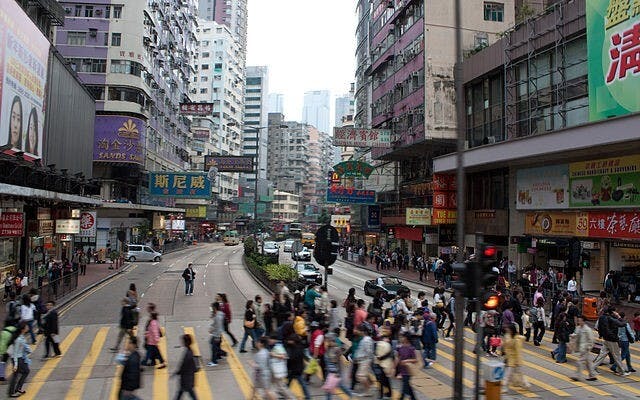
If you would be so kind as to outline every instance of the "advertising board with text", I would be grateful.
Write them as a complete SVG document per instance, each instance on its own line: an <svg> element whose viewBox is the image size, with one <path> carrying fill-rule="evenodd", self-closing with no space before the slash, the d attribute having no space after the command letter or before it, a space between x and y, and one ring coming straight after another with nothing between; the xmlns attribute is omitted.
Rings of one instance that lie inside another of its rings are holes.
<svg viewBox="0 0 640 400"><path fill-rule="evenodd" d="M606 207L619 207L640 206L640 156L637 155L571 163L569 167L570 197L570 207L575 208Z"/></svg>
<svg viewBox="0 0 640 400"><path fill-rule="evenodd" d="M96 237L97 231L97 212L93 211L83 211L80 215L80 224L79 237Z"/></svg>
<svg viewBox="0 0 640 400"><path fill-rule="evenodd" d="M589 116L590 122L640 111L640 97L638 93L640 86L640 58L637 54L640 50L640 3L636 0L586 0L586 12L588 64Z"/></svg>
<svg viewBox="0 0 640 400"><path fill-rule="evenodd" d="M431 224L436 225L456 224L457 220L457 210L441 209L433 209L433 213L431 221Z"/></svg>
<svg viewBox="0 0 640 400"><path fill-rule="evenodd" d="M539 212L535 213L527 213L525 217L525 234L533 235L566 236L576 236L587 237L589 233L588 228L588 214L577 212Z"/></svg>
<svg viewBox="0 0 640 400"><path fill-rule="evenodd" d="M366 204L375 204L375 191L369 190L361 190L350 187L350 189L340 185L332 185L327 189L326 198L326 202L331 203Z"/></svg>
<svg viewBox="0 0 640 400"><path fill-rule="evenodd" d="M182 115L193 116L204 116L211 115L213 111L214 105L213 103L180 103L180 112Z"/></svg>
<svg viewBox="0 0 640 400"><path fill-rule="evenodd" d="M109 115L100 115L95 117L93 161L106 162L144 164L144 148L146 127L146 123L141 119L127 116Z"/></svg>
<svg viewBox="0 0 640 400"><path fill-rule="evenodd" d="M431 212L432 212L431 208L406 208L406 225L412 225L416 226L425 225L431 225Z"/></svg>
<svg viewBox="0 0 640 400"><path fill-rule="evenodd" d="M337 164L333 168L334 172L338 174L339 177L361 177L368 178L374 170L374 167L366 163L359 161L348 160Z"/></svg>
<svg viewBox="0 0 640 400"><path fill-rule="evenodd" d="M205 171L209 171L210 168L217 168L218 172L254 172L253 156L213 156L207 155L205 158L205 163L204 167Z"/></svg>
<svg viewBox="0 0 640 400"><path fill-rule="evenodd" d="M3 1L0 10L0 146L7 146L16 151L21 151L35 158L42 157L43 141L43 128L45 112L45 94L50 43L22 9L16 1Z"/></svg>
<svg viewBox="0 0 640 400"><path fill-rule="evenodd" d="M25 223L24 212L2 212L0 215L0 237L20 237L24 236L25 231L24 227Z"/></svg>
<svg viewBox="0 0 640 400"><path fill-rule="evenodd" d="M640 212L636 211L614 211L590 212L588 214L588 221L589 227L588 236L595 238L604 238L631 239L640 240Z"/></svg>
<svg viewBox="0 0 640 400"><path fill-rule="evenodd" d="M568 164L557 165L532 168L518 170L516 175L517 197L516 208L522 210L559 209L568 208L569 204L568 181L569 183L569 168Z"/></svg>
<svg viewBox="0 0 640 400"><path fill-rule="evenodd" d="M151 172L149 175L149 191L152 196L164 196L184 198L203 198L207 199L211 197L211 182L207 179L205 174L195 173L159 172Z"/></svg>
<svg viewBox="0 0 640 400"><path fill-rule="evenodd" d="M387 129L368 129L348 127L342 128L334 127L333 146L360 147L387 148L391 147L391 130Z"/></svg>

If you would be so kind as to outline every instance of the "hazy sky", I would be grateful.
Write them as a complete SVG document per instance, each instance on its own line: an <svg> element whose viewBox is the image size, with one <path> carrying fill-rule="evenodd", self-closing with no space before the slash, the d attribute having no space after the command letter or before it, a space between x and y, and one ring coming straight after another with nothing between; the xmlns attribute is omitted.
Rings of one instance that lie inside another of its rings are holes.
<svg viewBox="0 0 640 400"><path fill-rule="evenodd" d="M247 65L267 65L269 69L269 92L285 94L284 105L285 117L290 120L301 120L303 97L305 90L331 90L331 127L334 120L334 101L336 96L348 93L350 83L354 81L355 67L355 29L357 22L355 10L356 0L248 0L248 46Z"/></svg>

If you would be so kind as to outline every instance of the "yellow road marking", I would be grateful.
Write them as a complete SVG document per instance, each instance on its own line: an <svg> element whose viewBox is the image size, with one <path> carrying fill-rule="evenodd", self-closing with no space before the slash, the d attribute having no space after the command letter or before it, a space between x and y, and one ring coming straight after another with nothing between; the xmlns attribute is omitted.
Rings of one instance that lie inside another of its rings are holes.
<svg viewBox="0 0 640 400"><path fill-rule="evenodd" d="M34 379L29 382L29 390L20 398L25 399L33 399L37 398L37 395L53 371L61 361L70 347L77 338L83 329L82 327L74 327L62 342L60 348L63 356L46 361L40 370L35 374Z"/></svg>
<svg viewBox="0 0 640 400"><path fill-rule="evenodd" d="M204 369L200 365L200 369L195 375L195 389L198 399L209 400L213 399L210 385ZM200 360L202 360L202 356L197 342L194 330L192 327L184 327L184 333L191 335L194 340L192 346L193 352L195 356L200 356Z"/></svg>
<svg viewBox="0 0 640 400"><path fill-rule="evenodd" d="M238 357L225 338L223 336L222 340L222 344L223 350L227 352L227 357L226 359L233 374L235 379L241 390L245 399L251 399L253 391L253 383L249 377Z"/></svg>
<svg viewBox="0 0 640 400"><path fill-rule="evenodd" d="M109 396L109 400L119 400L119 395L118 397L121 381L121 376L123 368L121 364L117 365L111 388Z"/></svg>
<svg viewBox="0 0 640 400"><path fill-rule="evenodd" d="M169 398L169 391L168 384L169 376L168 367L163 369L159 369L156 367L150 367L154 369L153 394L153 399L164 400ZM163 336L158 343L158 348L161 354L162 354L166 357L167 355L166 337ZM165 363L167 363L167 359L165 358Z"/></svg>
<svg viewBox="0 0 640 400"><path fill-rule="evenodd" d="M107 327L102 327L97 333L89 351L89 352L84 359L75 377L72 381L69 389L65 398L65 400L81 400L87 380L90 378L94 366L105 342L109 328Z"/></svg>
<svg viewBox="0 0 640 400"><path fill-rule="evenodd" d="M550 389L543 387L543 385L547 385L534 379L527 377L530 382L546 390L553 390L556 395L561 396L569 396L569 394L565 392L564 393L560 390L556 393L554 388L549 386ZM539 397L538 395L527 390L517 387L509 387L513 390L525 397L532 398ZM475 373L476 369L475 365L472 364L465 361L463 361L463 365L470 370ZM454 357L445 352L441 352L438 354L454 363ZM448 347L453 349L454 346L452 344L443 341L442 344ZM474 357L476 355L465 349L464 353L469 356ZM435 366L436 362L432 365Z"/></svg>

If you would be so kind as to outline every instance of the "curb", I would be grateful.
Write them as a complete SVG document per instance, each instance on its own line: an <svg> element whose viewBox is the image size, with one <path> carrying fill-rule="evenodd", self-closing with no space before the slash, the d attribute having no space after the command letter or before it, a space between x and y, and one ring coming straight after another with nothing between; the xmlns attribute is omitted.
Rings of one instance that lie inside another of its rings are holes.
<svg viewBox="0 0 640 400"><path fill-rule="evenodd" d="M258 285L262 287L267 293L269 293L273 294L274 292L260 281L253 272L246 264L245 256L243 253L242 258L242 263L244 268Z"/></svg>
<svg viewBox="0 0 640 400"><path fill-rule="evenodd" d="M64 309L67 305L79 297L83 295L98 286L112 279L125 272L130 268L131 264L125 262L125 265L116 272L103 278L100 280L95 282L79 291L68 298L61 302L57 303L58 310Z"/></svg>

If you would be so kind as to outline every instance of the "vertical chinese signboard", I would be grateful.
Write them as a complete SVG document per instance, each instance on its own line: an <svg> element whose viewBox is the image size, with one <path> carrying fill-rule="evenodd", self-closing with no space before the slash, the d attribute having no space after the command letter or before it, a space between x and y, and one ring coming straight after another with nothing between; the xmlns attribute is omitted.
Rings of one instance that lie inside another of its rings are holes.
<svg viewBox="0 0 640 400"><path fill-rule="evenodd" d="M587 25L589 107L590 120L594 121L640 111L640 97L637 92L640 87L640 59L638 55L640 51L640 3L636 0L587 0L586 5Z"/></svg>
<svg viewBox="0 0 640 400"><path fill-rule="evenodd" d="M211 198L211 182L207 179L205 174L195 173L156 172L152 172L149 177L150 193L153 196L164 196L184 198Z"/></svg>

